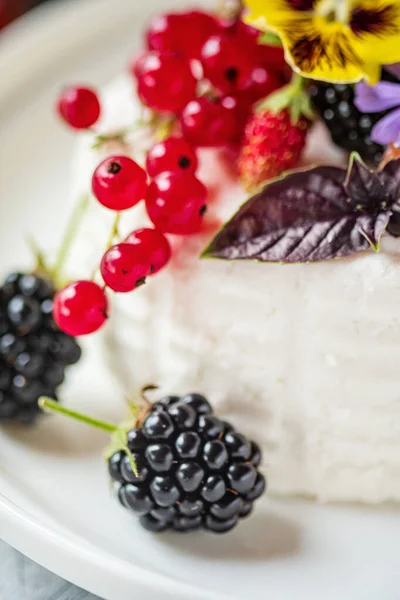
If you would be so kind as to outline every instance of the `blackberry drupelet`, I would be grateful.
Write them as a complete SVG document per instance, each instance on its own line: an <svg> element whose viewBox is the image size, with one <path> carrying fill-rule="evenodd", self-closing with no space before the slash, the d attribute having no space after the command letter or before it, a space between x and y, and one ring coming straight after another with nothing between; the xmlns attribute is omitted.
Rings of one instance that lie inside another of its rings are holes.
<svg viewBox="0 0 400 600"><path fill-rule="evenodd" d="M353 85L325 83L314 81L309 88L313 105L330 131L333 142L338 146L350 152L357 151L365 161L379 165L383 157L384 147L371 140L371 131L373 127L388 111L377 113L361 113L354 104L355 94ZM383 71L382 80L397 81L391 74Z"/></svg>
<svg viewBox="0 0 400 600"><path fill-rule="evenodd" d="M132 470L131 461L124 451L115 452L109 460L109 471L118 488L118 497L123 506L132 511L138 516L143 527L153 532L160 532L168 529L183 532L204 528L215 533L226 533L237 525L238 521L251 513L254 501L264 493L266 485L264 477L257 469L262 457L259 447L234 430L232 426L213 415L211 406L206 398L198 394L190 394L180 398L175 396L167 397L154 404L141 429L131 430L128 434L128 447L136 462L138 475Z"/></svg>
<svg viewBox="0 0 400 600"><path fill-rule="evenodd" d="M13 420L29 423L33 422L39 412L38 399L42 394L56 399L57 388L63 381L66 367L79 361L82 352L75 339L59 331L53 320L52 308L55 291L51 282L44 278L28 274L15 273L7 277L0 289L0 422L4 420Z"/></svg>

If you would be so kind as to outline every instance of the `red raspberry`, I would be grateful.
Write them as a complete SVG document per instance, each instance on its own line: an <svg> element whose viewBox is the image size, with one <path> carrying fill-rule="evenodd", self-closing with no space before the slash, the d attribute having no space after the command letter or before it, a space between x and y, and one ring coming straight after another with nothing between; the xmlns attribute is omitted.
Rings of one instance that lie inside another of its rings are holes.
<svg viewBox="0 0 400 600"><path fill-rule="evenodd" d="M292 122L290 111L285 109L277 113L272 112L268 109L255 113L246 126L245 136L239 160L239 169L241 178L246 188L251 189L255 188L264 182L279 175L283 172L296 166L306 142L306 138L310 125L310 121L302 115L297 122Z"/></svg>

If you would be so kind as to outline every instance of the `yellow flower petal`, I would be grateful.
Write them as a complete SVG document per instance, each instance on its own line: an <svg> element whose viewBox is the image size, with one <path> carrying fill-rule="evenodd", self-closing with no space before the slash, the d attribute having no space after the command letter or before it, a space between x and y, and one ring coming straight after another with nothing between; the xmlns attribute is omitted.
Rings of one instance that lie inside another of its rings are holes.
<svg viewBox="0 0 400 600"><path fill-rule="evenodd" d="M355 82L365 77L372 83L376 83L380 78L381 64L400 62L400 0L347 0L337 18L342 20L333 21L328 17L331 0L304 0L300 3L292 0L243 0L248 10L246 21L256 27L266 30L270 29L280 35L285 51L286 59L295 71L307 77L336 82Z"/></svg>
<svg viewBox="0 0 400 600"><path fill-rule="evenodd" d="M244 5L247 10L245 14L245 21L253 26L258 27L261 22L264 30L267 26L278 28L290 22L296 21L299 17L299 15L303 15L308 19L312 16L312 12L306 11L298 11L293 8L288 0L244 0Z"/></svg>
<svg viewBox="0 0 400 600"><path fill-rule="evenodd" d="M348 28L344 24L329 23L318 17L311 20L299 19L295 24L291 23L279 30L285 50L286 58L294 70L306 77L336 82L353 82L362 79L364 75L363 63L351 46Z"/></svg>
<svg viewBox="0 0 400 600"><path fill-rule="evenodd" d="M360 0L353 3L350 18L350 27L352 31L352 38L351 42L354 49L363 62L368 63L388 64L400 61L400 0Z"/></svg>
<svg viewBox="0 0 400 600"><path fill-rule="evenodd" d="M373 86L380 82L382 69L380 64L372 63L364 63L363 68L365 78L369 84Z"/></svg>

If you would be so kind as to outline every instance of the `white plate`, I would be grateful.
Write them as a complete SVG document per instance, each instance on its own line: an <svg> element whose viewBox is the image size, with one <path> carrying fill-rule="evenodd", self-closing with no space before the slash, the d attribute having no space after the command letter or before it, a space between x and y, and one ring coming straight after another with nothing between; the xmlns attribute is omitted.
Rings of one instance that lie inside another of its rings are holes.
<svg viewBox="0 0 400 600"><path fill-rule="evenodd" d="M233 599L316 600L397 600L400 596L400 516L397 508L324 507L302 501L262 500L255 515L226 537L213 537L205 534L152 536L145 532L108 494L106 470L99 455L106 440L103 435L57 417L44 419L33 429L2 428L0 432L0 536L33 559L62 576L108 600L222 600ZM151 12L165 8L166 0L80 0L39 9L16 25L0 41L0 268L2 272L29 264L29 255L24 244L24 234L31 231L48 249L55 245L68 205L68 176L73 137L58 124L51 109L58 89L65 82L80 80L103 84L123 69L133 49L140 44L140 33ZM82 364L72 372L62 396L70 405L115 421L122 414L123 406L117 382L103 368L93 340Z"/></svg>

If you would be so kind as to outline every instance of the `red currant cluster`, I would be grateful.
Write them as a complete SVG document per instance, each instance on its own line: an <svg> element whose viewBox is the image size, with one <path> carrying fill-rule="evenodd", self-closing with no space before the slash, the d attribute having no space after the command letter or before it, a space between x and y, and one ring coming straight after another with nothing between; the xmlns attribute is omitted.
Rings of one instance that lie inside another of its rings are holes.
<svg viewBox="0 0 400 600"><path fill-rule="evenodd" d="M260 32L247 25L239 18L228 21L219 20L214 15L198 11L161 15L153 21L146 35L147 50L132 64L131 70L137 81L138 95L144 104L155 112L172 114L178 122L184 138L197 147L228 146L239 144L247 121L251 113L254 103L266 97L283 84L286 65L282 48L265 45L259 42Z"/></svg>
<svg viewBox="0 0 400 600"><path fill-rule="evenodd" d="M199 232L206 209L207 189L195 175L198 165L195 147L228 147L240 143L246 122L255 102L270 94L283 84L284 59L282 48L259 44L259 32L243 23L239 18L227 23L206 12L192 11L187 13L162 15L153 21L147 33L147 50L132 66L132 71L137 80L138 94L142 102L155 113L170 119L176 134L158 143L148 152L145 169L127 156L109 156L97 167L93 175L92 188L94 195L103 206L117 213L111 241L100 263L100 270L104 283L103 287L90 280L71 283L57 294L54 303L54 318L60 329L73 336L92 334L104 324L108 315L107 289L121 293L131 292L166 265L171 257L171 248L165 234L185 235ZM101 104L95 91L85 87L69 87L64 90L58 102L58 113L74 129L91 129L100 118ZM117 245L112 245L117 234L120 212L130 209L141 201L145 202L148 215L154 227L135 231Z"/></svg>
<svg viewBox="0 0 400 600"><path fill-rule="evenodd" d="M146 171L128 156L111 156L102 161L94 172L92 179L92 190L99 203L116 213L111 242L100 263L100 270L105 286L101 286L89 280L73 282L57 293L54 303L54 318L61 329L73 336L90 334L98 330L106 321L108 314L107 288L115 292L124 293L130 292L144 284L147 277L159 272L170 260L171 248L165 233L183 235L199 231L206 208L207 189L195 176L198 165L197 155L192 146L182 137L170 137L151 148L146 157ZM71 88L65 89L58 103L60 113L70 126L79 129L91 128L97 121L101 111L100 103L95 92L87 88ZM141 201L145 201L147 213L155 228L145 228L132 232L127 238L113 246L112 241L118 234L118 223L121 212L131 209Z"/></svg>

